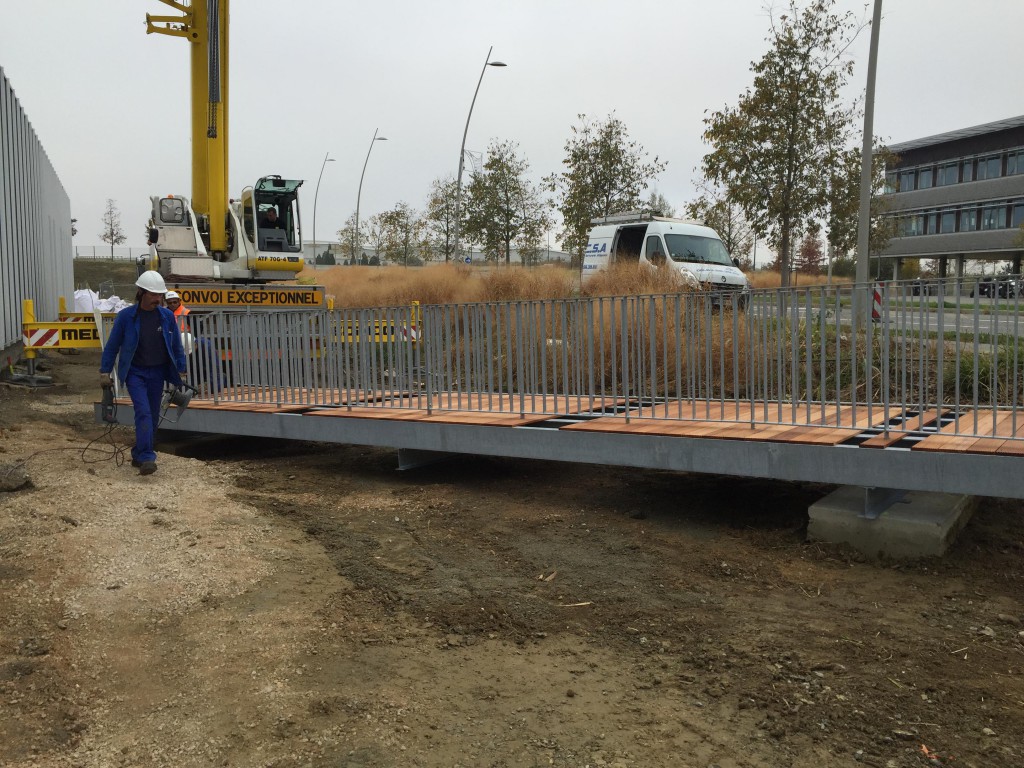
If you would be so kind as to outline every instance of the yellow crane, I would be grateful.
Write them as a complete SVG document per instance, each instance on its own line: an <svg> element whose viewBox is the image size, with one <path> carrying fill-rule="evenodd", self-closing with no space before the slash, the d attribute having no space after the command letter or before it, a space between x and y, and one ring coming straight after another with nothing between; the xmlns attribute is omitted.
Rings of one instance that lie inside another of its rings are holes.
<svg viewBox="0 0 1024 768"><path fill-rule="evenodd" d="M261 282L292 278L303 266L298 190L303 180L292 180L273 175L263 176L233 200L228 195L229 0L158 0L181 15L146 15L147 32L182 38L190 44L191 92L192 188L191 199L178 195L153 196L150 242L155 245L148 267L158 269L168 279L182 281L222 280L240 282Z"/></svg>

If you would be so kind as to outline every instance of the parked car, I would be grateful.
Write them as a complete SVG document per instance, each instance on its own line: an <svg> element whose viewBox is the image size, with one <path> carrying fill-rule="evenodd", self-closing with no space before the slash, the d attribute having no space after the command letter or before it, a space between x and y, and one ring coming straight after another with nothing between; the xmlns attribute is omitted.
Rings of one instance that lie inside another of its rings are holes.
<svg viewBox="0 0 1024 768"><path fill-rule="evenodd" d="M1013 276L1001 276L999 277L988 277L980 279L971 290L971 297L1004 298L1014 298L1021 294L1021 281L1019 277Z"/></svg>

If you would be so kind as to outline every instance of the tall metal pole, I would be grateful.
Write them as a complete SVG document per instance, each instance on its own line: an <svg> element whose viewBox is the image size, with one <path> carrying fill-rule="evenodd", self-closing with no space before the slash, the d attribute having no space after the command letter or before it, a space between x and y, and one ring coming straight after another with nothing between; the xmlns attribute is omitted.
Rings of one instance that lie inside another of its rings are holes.
<svg viewBox="0 0 1024 768"><path fill-rule="evenodd" d="M317 262L316 261L317 253L316 218L318 195L319 188L326 162L335 160L329 158L329 151L325 156L318 179L314 197L313 218L313 239L314 261L314 266Z"/></svg>
<svg viewBox="0 0 1024 768"><path fill-rule="evenodd" d="M491 46L486 57L471 104L467 118L459 154L454 229L454 254L457 261L459 256L462 176L464 168L465 143L472 113L484 73L488 66L503 67L508 65L500 61L490 62L490 56L493 50L493 46ZM446 253L446 261L449 259Z"/></svg>
<svg viewBox="0 0 1024 768"><path fill-rule="evenodd" d="M882 0L875 0L871 30L864 117L858 237L856 273L856 282L862 284L868 283L869 275L870 205L872 181L873 118L878 47Z"/></svg>
<svg viewBox="0 0 1024 768"><path fill-rule="evenodd" d="M368 161L374 145L375 141L387 141L386 137L378 137L378 129L375 129L374 135L369 147L361 174L357 197L357 201L355 221L355 235L356 249L361 251L361 239L359 229L359 216L361 195L361 191ZM352 266L356 265L358 259L354 251L352 257Z"/></svg>

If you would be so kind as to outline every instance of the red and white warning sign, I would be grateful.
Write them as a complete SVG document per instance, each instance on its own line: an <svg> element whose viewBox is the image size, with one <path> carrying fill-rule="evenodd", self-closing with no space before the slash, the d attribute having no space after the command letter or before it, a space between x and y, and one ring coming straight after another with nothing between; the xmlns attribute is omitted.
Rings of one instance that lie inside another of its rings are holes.
<svg viewBox="0 0 1024 768"><path fill-rule="evenodd" d="M25 329L23 334L24 346L34 348L58 346L60 341L60 330L56 328L45 328L43 329Z"/></svg>

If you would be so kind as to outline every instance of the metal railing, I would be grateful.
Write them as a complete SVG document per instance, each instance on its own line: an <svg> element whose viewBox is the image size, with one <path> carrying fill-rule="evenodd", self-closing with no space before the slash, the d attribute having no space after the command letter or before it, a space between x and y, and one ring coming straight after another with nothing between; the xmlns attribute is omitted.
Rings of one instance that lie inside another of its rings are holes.
<svg viewBox="0 0 1024 768"><path fill-rule="evenodd" d="M814 287L727 294L705 293L422 306L419 325L409 307L308 312L190 315L195 347L189 358L190 377L212 401L288 405L491 412L523 416L595 413L631 420L680 419L741 424L873 428L886 432L911 432L944 428L954 434L1024 438L1024 354L1020 340L1020 297L974 302L939 285L935 295L915 295L912 282L862 286Z"/></svg>

